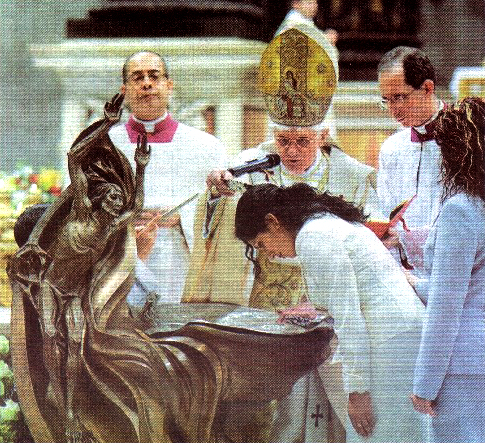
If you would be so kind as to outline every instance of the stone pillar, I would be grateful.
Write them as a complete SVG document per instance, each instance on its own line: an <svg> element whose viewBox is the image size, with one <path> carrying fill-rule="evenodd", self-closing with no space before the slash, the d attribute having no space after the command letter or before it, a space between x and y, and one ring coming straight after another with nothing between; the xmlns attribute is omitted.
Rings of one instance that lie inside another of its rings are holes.
<svg viewBox="0 0 485 443"><path fill-rule="evenodd" d="M67 152L79 133L83 130L86 125L86 119L87 111L80 97L74 96L70 97L65 97L62 104L61 127L61 138L58 147L59 153L61 160L61 170L66 173L67 169ZM68 174L64 174L64 178L68 180Z"/></svg>
<svg viewBox="0 0 485 443"><path fill-rule="evenodd" d="M216 127L216 135L219 139L223 140L228 150L229 157L238 153L243 145L243 138L244 104L240 97L236 98L223 99L219 102L216 107L215 123Z"/></svg>

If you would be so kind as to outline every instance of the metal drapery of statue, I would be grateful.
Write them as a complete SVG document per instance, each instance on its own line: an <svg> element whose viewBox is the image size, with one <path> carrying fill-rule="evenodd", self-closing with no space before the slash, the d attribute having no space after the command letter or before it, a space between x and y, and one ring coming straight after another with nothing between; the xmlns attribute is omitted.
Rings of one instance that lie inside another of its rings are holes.
<svg viewBox="0 0 485 443"><path fill-rule="evenodd" d="M224 304L150 304L135 315L125 300L135 278L136 244L131 220L143 206L143 174L151 152L145 138L139 141L135 156L136 170L134 174L126 157L109 141L108 130L120 120L123 97L118 95L105 105L105 117L82 132L68 153L71 184L40 218L25 245L20 248L9 264L8 271L14 293L11 324L14 373L21 406L36 443L50 442L143 443L184 442L189 443L235 441L266 442L272 425L275 401L289 393L295 381L322 362L329 354L329 341L334 332L327 325L305 330L296 326L276 324L277 315L270 312ZM237 415L246 419L236 423L231 420Z"/></svg>

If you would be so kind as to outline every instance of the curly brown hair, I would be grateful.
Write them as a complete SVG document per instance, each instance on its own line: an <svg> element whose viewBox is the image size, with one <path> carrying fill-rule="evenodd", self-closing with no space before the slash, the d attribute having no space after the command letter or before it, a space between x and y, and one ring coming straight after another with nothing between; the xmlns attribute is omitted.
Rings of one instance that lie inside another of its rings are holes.
<svg viewBox="0 0 485 443"><path fill-rule="evenodd" d="M444 188L443 199L460 192L479 197L485 201L485 155L484 151L485 135L485 101L477 97L469 97L462 100L455 105L441 111L437 118L435 133L436 142L441 147L442 160L441 171Z"/></svg>

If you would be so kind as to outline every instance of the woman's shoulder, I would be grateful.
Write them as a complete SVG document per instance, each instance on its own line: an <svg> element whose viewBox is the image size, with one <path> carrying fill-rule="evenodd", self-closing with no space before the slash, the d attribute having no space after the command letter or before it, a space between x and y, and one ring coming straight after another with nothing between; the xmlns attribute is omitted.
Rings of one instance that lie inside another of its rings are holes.
<svg viewBox="0 0 485 443"><path fill-rule="evenodd" d="M337 225L346 224L347 222L341 218L336 215L329 213L323 213L321 214L316 214L312 217L307 220L303 226L307 229L317 229L322 226L329 227Z"/></svg>
<svg viewBox="0 0 485 443"><path fill-rule="evenodd" d="M451 211L455 210L468 212L471 211L477 212L481 212L485 214L485 202L480 198L476 196L472 196L467 194L463 192L460 192L448 198L443 202L442 211Z"/></svg>
<svg viewBox="0 0 485 443"><path fill-rule="evenodd" d="M321 214L307 220L301 228L297 235L295 243L297 254L312 257L324 250L334 247L339 244L343 244L344 235L343 225L347 222L331 214Z"/></svg>
<svg viewBox="0 0 485 443"><path fill-rule="evenodd" d="M444 201L440 214L442 219L450 222L469 221L475 225L485 223L485 202L480 198L475 196L471 196L465 193L459 193L450 197Z"/></svg>
<svg viewBox="0 0 485 443"><path fill-rule="evenodd" d="M313 235L326 236L330 236L334 238L339 237L346 232L346 228L352 225L336 215L330 214L320 214L306 221L300 230L299 235L309 237Z"/></svg>

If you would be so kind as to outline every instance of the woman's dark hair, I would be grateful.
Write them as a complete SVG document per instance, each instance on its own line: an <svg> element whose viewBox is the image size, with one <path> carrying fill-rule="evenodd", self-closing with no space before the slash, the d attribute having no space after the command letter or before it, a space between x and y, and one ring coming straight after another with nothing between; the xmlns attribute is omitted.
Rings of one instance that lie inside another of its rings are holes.
<svg viewBox="0 0 485 443"><path fill-rule="evenodd" d="M442 160L441 171L444 188L443 199L459 192L464 192L469 195L476 196L485 201L485 156L484 152L485 132L485 101L477 97L468 97L453 106L441 111L437 118L435 132L436 142L441 147Z"/></svg>
<svg viewBox="0 0 485 443"><path fill-rule="evenodd" d="M235 236L247 244L246 256L254 262L254 251L250 243L258 234L267 230L265 218L267 214L273 214L283 226L286 229L296 235L306 221L319 214L333 214L347 221L363 223L366 219L362 209L346 201L341 197L334 196L327 193L320 193L314 188L302 182L288 187L281 187L271 184L256 185L248 189L241 197L237 205L235 219Z"/></svg>

